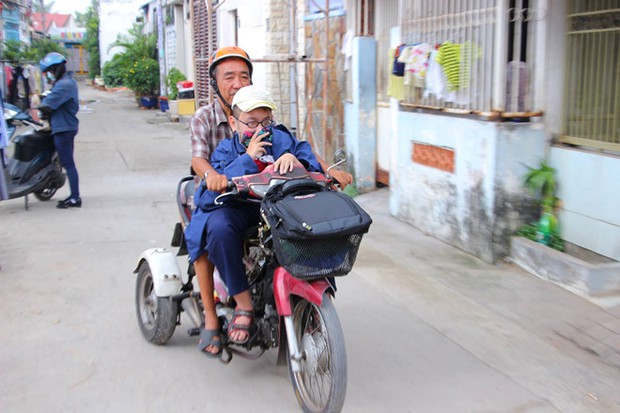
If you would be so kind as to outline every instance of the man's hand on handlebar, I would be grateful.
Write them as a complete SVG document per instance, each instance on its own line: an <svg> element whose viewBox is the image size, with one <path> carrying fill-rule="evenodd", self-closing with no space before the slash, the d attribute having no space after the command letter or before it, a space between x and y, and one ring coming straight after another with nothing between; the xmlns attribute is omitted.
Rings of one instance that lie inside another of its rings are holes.
<svg viewBox="0 0 620 413"><path fill-rule="evenodd" d="M217 172L214 170L209 172L206 178L206 185L208 190L219 192L226 190L228 185L228 180L226 176Z"/></svg>
<svg viewBox="0 0 620 413"><path fill-rule="evenodd" d="M334 168L329 173L338 183L343 190L347 185L348 185L353 183L353 179L351 174L345 171L341 171Z"/></svg>

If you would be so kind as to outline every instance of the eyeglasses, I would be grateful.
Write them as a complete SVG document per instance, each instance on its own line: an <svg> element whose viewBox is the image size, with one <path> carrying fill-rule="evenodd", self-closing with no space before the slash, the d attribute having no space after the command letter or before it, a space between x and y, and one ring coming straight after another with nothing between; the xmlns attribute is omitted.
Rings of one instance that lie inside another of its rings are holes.
<svg viewBox="0 0 620 413"><path fill-rule="evenodd" d="M256 128L260 125L264 127L268 127L273 126L274 122L272 119L266 119L260 122L256 121L251 121L246 123L238 118L234 118L236 119L243 124L252 129Z"/></svg>

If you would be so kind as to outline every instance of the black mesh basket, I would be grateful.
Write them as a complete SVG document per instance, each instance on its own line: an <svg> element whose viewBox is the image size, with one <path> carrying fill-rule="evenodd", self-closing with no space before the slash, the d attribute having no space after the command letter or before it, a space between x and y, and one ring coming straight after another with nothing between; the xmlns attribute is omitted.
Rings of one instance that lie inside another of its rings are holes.
<svg viewBox="0 0 620 413"><path fill-rule="evenodd" d="M362 238L363 233L345 235L313 240L299 240L285 239L278 236L278 230L272 231L274 249L279 263L294 277L305 280L333 276L342 276L350 272L355 261Z"/></svg>

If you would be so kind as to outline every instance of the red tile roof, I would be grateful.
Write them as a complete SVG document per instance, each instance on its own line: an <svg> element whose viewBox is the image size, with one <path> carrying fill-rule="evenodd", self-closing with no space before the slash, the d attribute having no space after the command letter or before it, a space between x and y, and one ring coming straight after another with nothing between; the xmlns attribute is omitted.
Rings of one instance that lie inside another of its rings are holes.
<svg viewBox="0 0 620 413"><path fill-rule="evenodd" d="M46 13L45 18L46 32L50 28L53 21L57 27L61 28L66 27L69 22L71 15L69 14L56 14ZM42 13L33 13L31 16L31 21L33 29L38 31L42 31Z"/></svg>

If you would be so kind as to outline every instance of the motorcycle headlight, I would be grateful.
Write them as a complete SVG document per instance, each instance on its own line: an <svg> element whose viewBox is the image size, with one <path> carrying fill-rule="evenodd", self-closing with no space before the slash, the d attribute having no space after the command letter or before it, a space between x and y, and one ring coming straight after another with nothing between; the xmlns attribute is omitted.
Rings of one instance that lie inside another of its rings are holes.
<svg viewBox="0 0 620 413"><path fill-rule="evenodd" d="M271 180L270 180L269 184L256 184L250 185L250 187L251 191L261 198L265 196L268 190L273 186L277 184L281 183L285 181L284 179L273 179Z"/></svg>

